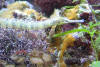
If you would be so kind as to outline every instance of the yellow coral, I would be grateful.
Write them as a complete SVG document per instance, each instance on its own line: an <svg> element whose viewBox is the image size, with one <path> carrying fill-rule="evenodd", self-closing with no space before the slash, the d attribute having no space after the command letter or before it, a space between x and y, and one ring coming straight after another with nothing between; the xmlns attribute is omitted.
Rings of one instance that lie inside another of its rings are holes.
<svg viewBox="0 0 100 67"><path fill-rule="evenodd" d="M5 11L1 13L3 14L0 14L0 17L5 18L13 18L13 10L7 10Z"/></svg>
<svg viewBox="0 0 100 67"><path fill-rule="evenodd" d="M40 20L42 16L42 15L35 10L33 9L25 9L24 12L25 13L29 16L33 14L34 14L36 20Z"/></svg>
<svg viewBox="0 0 100 67"><path fill-rule="evenodd" d="M67 34L64 38L63 42L61 46L61 50L59 56L59 67L67 67L67 66L64 61L63 58L63 56L66 49L67 51L68 46L74 46L74 44L73 44L75 40L75 39L70 33L68 36Z"/></svg>
<svg viewBox="0 0 100 67"><path fill-rule="evenodd" d="M77 18L77 14L79 7L77 6L73 7L75 8L70 9L66 9L63 14L63 15L69 19L77 19L78 17Z"/></svg>
<svg viewBox="0 0 100 67"><path fill-rule="evenodd" d="M67 66L64 61L60 62L59 63L59 67L67 67Z"/></svg>
<svg viewBox="0 0 100 67"><path fill-rule="evenodd" d="M50 43L50 47L56 47L59 51L60 47L60 46L62 42L62 37L55 37L57 38L52 37L54 31L55 34L62 32L60 31L62 31L61 26L52 26L52 28L50 28L55 30L53 31L50 31L49 34L51 38L50 41L51 39Z"/></svg>
<svg viewBox="0 0 100 67"><path fill-rule="evenodd" d="M60 56L59 54L60 61L63 61L63 57L65 50L68 50L66 49L70 46L74 46L74 44L73 44L75 40L75 38L70 34L66 36L65 36L62 44L61 47Z"/></svg>
<svg viewBox="0 0 100 67"><path fill-rule="evenodd" d="M29 8L29 7L26 1L18 1L14 3L8 5L7 8L10 10L17 10L15 9L23 10L25 8Z"/></svg>
<svg viewBox="0 0 100 67"><path fill-rule="evenodd" d="M23 1L19 1L8 5L7 7L8 9L1 13L3 14L0 14L0 17L5 18L13 18L13 12L17 11L15 10L20 10L21 11L25 9L25 8L29 8L28 4L26 3L28 2Z"/></svg>
<svg viewBox="0 0 100 67"><path fill-rule="evenodd" d="M17 11L17 13L19 13L23 15L23 14L27 16L29 16L34 15L34 16L36 20L40 20L43 19L42 15L33 9L27 8L29 7L26 2L15 2L15 3L8 5L7 9L8 7L8 9L2 12L2 14L0 14L0 17L5 18L14 18L13 13Z"/></svg>

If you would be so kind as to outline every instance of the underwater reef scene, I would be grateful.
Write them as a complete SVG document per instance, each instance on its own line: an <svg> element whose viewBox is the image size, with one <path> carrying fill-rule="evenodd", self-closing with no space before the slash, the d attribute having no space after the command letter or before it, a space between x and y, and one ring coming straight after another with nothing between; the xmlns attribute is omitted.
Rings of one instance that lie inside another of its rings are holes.
<svg viewBox="0 0 100 67"><path fill-rule="evenodd" d="M0 67L100 67L100 0L0 0Z"/></svg>

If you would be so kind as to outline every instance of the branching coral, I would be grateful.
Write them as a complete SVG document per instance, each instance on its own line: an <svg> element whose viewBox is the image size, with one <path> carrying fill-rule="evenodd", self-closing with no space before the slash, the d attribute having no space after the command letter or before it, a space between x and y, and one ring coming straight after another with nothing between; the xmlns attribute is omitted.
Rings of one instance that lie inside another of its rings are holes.
<svg viewBox="0 0 100 67"><path fill-rule="evenodd" d="M59 56L59 63L60 67L66 67L66 65L63 59L64 52L66 51L69 46L73 46L74 44L75 38L73 36L69 34L70 35L65 36L64 39L64 40L61 46L61 50Z"/></svg>
<svg viewBox="0 0 100 67"><path fill-rule="evenodd" d="M66 51L69 46L73 46L74 44L75 39L72 35L68 34L70 35L65 36L64 40L61 46L60 57L59 55L60 59L61 61L62 59L65 51L65 49Z"/></svg>

